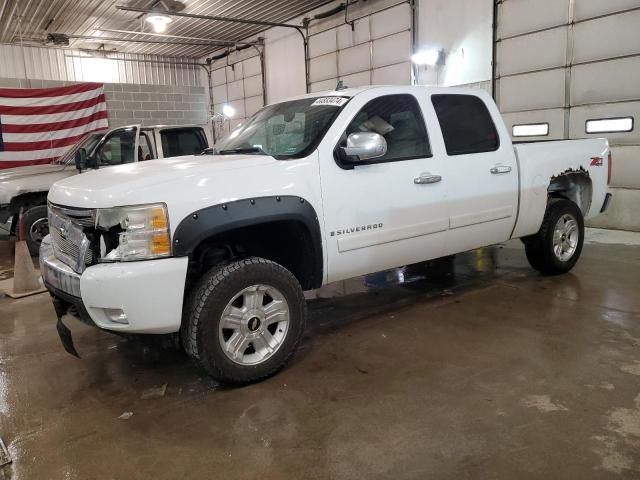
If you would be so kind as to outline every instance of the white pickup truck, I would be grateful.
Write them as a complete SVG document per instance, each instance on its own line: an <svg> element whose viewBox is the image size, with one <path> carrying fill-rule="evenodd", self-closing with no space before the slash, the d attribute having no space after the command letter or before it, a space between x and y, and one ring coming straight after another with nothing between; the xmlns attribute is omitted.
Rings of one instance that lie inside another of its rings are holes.
<svg viewBox="0 0 640 480"><path fill-rule="evenodd" d="M54 299L60 335L68 351L75 353L69 330L60 319L69 310L88 323L119 333L179 333L185 350L215 378L230 383L254 382L275 373L293 354L304 330L306 310L303 291L347 278L445 256L521 237L531 265L546 275L565 273L575 265L583 246L584 220L598 215L608 206L608 172L611 162L607 140L587 140L513 145L493 100L481 90L390 86L352 89L312 94L266 106L232 133L213 156L195 156L126 165L89 173L55 183L48 196L51 233L42 244L40 259L44 280Z"/></svg>
<svg viewBox="0 0 640 480"><path fill-rule="evenodd" d="M15 234L19 212L22 208L24 212L23 218L25 239L32 255L38 255L40 243L48 231L46 199L49 188L58 180L77 174L75 158L78 153L86 157L87 168L98 168L153 159L170 157L203 152L208 146L206 131L202 126L192 125L169 126L165 125L150 126L131 125L112 129L89 133L61 157L49 164L19 167L0 171L0 235L5 237Z"/></svg>

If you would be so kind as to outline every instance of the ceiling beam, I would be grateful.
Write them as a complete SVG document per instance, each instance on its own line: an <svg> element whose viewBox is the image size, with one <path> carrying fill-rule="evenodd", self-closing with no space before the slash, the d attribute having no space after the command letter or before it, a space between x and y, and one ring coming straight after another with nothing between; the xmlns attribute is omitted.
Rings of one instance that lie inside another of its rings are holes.
<svg viewBox="0 0 640 480"><path fill-rule="evenodd" d="M147 32L141 32L117 29L101 28L100 30L105 32L116 33L131 35L143 35L164 38L168 38L211 42L223 44L228 46L241 45L262 45L263 42L259 41L231 41L227 40L198 37L194 37Z"/></svg>
<svg viewBox="0 0 640 480"><path fill-rule="evenodd" d="M138 8L120 5L115 6L119 10L149 14L153 13L157 14L160 13L175 17L193 18L198 19L247 24L274 27L283 27L301 29L303 26L286 23L244 19L229 17L192 14L179 12L155 10Z"/></svg>
<svg viewBox="0 0 640 480"><path fill-rule="evenodd" d="M196 42L174 41L161 40L141 39L128 39L112 37L101 37L85 35L63 34L57 33L56 35L63 35L72 39L77 39L90 40L104 43L115 42L125 42L159 44L170 44L196 46L209 46L220 47L229 46L229 43L205 42Z"/></svg>

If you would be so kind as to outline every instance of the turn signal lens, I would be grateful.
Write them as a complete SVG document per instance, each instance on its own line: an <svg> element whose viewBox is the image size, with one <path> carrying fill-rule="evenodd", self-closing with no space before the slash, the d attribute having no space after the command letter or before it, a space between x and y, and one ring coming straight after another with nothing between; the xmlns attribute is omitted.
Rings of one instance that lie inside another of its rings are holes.
<svg viewBox="0 0 640 480"><path fill-rule="evenodd" d="M151 244L150 251L153 256L162 256L170 254L170 241L168 233L154 234L151 239Z"/></svg>
<svg viewBox="0 0 640 480"><path fill-rule="evenodd" d="M163 229L167 229L167 221L166 212L164 207L153 207L150 212L150 225L152 229L158 230Z"/></svg>

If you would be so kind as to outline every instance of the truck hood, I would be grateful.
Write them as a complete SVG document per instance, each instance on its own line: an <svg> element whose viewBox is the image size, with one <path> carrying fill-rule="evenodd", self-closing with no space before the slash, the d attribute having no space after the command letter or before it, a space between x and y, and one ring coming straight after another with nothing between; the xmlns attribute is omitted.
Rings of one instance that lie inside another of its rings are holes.
<svg viewBox="0 0 640 480"><path fill-rule="evenodd" d="M47 164L41 165L27 166L4 170L0 170L0 205L6 205L16 196L27 193L46 192L54 182L61 179L76 174L76 169L63 165L55 165Z"/></svg>
<svg viewBox="0 0 640 480"><path fill-rule="evenodd" d="M66 165L44 164L46 165L39 165L27 166L3 170L0 170L0 182L4 182L30 176L48 174L61 171L65 169Z"/></svg>
<svg viewBox="0 0 640 480"><path fill-rule="evenodd" d="M259 155L226 155L222 156L208 155L186 156L121 165L88 172L59 181L50 189L48 200L54 203L71 207L88 208L104 208L141 203L166 202L176 194L175 189L209 186L222 184L231 172L250 168L252 172L243 174L251 177L261 174L256 170L281 162L269 156ZM194 192L183 191L182 195L188 195Z"/></svg>

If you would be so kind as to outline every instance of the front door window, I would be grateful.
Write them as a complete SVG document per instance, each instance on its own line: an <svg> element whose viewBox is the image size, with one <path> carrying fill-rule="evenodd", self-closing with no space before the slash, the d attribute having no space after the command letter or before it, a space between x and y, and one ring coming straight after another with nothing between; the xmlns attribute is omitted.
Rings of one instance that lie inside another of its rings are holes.
<svg viewBox="0 0 640 480"><path fill-rule="evenodd" d="M131 163L135 161L135 147L137 132L136 127L131 127L125 129L117 130L111 133L97 149L95 153L96 158L100 166L104 166L117 165L127 163Z"/></svg>

